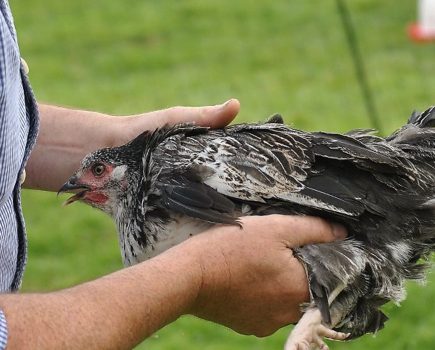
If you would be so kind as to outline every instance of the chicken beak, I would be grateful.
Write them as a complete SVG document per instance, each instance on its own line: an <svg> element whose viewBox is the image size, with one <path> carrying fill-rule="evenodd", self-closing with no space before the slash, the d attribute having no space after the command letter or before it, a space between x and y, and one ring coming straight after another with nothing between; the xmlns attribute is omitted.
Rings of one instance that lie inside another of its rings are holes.
<svg viewBox="0 0 435 350"><path fill-rule="evenodd" d="M72 176L59 190L57 194L57 195L73 190L84 190L77 193L64 202L64 206L72 203L73 202L82 198L86 192L90 190L90 187L84 184L81 184L76 181L78 180L76 176Z"/></svg>
<svg viewBox="0 0 435 350"><path fill-rule="evenodd" d="M68 191L80 189L89 189L89 186L85 185L86 184L81 184L77 182L78 178L76 176L72 176L59 190L57 194L58 195L62 193L64 193Z"/></svg>

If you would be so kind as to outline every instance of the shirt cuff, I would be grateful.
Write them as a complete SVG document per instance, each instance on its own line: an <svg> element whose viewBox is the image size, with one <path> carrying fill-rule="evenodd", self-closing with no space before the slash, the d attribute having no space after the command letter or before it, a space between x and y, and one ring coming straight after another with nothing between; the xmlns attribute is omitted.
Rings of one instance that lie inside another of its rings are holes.
<svg viewBox="0 0 435 350"><path fill-rule="evenodd" d="M0 350L4 350L6 349L8 334L7 324L5 316L2 310L0 310Z"/></svg>

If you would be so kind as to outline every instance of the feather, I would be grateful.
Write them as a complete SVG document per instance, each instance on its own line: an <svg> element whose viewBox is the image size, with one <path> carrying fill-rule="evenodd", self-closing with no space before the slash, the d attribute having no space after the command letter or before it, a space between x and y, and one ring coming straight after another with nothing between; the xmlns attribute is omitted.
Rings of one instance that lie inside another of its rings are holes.
<svg viewBox="0 0 435 350"><path fill-rule="evenodd" d="M235 206L233 202L213 189L201 182L195 181L200 179L194 177L190 169L188 169L183 173L177 174L177 177L160 177L158 186L161 190L161 202L165 208L174 211L175 213L187 215L191 217L214 223L236 224L237 220L235 213Z"/></svg>
<svg viewBox="0 0 435 350"><path fill-rule="evenodd" d="M435 200L435 109L431 107L422 113L413 113L406 125L385 139L373 134L373 130L354 130L344 134L300 131L284 125L281 115L273 115L265 124L241 124L213 130L189 124L182 124L143 133L126 145L96 151L85 157L76 177L97 162L108 162L112 167L127 166L127 170L106 183L111 205L97 207L113 217L117 224L124 263L130 265L144 260L217 223L237 224L239 215L266 215L272 213L319 216L345 225L349 233L349 239L330 243L307 245L293 250L306 267L312 299L311 307L319 308L324 322L339 331L351 333L350 339L382 329L387 318L379 308L388 301L399 302L405 297L404 284L406 280L423 280L428 264L424 262L435 248L435 218L433 209Z"/></svg>

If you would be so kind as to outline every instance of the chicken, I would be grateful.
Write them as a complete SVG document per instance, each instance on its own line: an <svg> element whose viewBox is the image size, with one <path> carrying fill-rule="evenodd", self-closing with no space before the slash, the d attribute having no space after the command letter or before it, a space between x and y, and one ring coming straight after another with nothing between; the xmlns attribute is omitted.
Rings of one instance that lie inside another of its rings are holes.
<svg viewBox="0 0 435 350"><path fill-rule="evenodd" d="M294 329L287 343L287 349L308 349L312 346L327 349L322 337L345 340L383 329L387 316L378 308L390 301L398 303L405 298L404 281L409 280L423 280L428 264L421 260L426 259L435 247L435 128L435 111L433 107L420 114L414 113L406 125L386 139L376 136L369 130L356 130L343 134L300 131L284 125L280 116L276 115L263 124L239 124L216 130L188 124L164 127L151 132L145 132L123 146L98 150L86 156L77 171L59 191L80 190L66 202L80 200L107 213L115 220L124 264L128 266L150 258L217 223L238 225L238 217L246 215L265 215L273 213L318 216L344 225L349 233L348 239L329 243L309 245L294 249L294 253L306 267L311 297L310 303L303 306L305 313Z"/></svg>

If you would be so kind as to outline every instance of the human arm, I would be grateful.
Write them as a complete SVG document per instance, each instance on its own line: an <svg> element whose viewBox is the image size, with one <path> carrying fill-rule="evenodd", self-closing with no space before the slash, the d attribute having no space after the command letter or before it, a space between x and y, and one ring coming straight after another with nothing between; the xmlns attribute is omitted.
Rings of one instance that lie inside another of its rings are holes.
<svg viewBox="0 0 435 350"><path fill-rule="evenodd" d="M95 112L83 111L47 105L39 103L40 123L40 130L37 142L26 167L26 180L23 187L28 188L57 191L65 180L77 169L82 158L88 153L100 148L117 146L127 142L145 130L153 130L164 125L192 121L200 125L215 127L222 127L228 124L237 114L240 106L238 100L232 99L223 105L199 107L175 107L163 110L123 117L117 117Z"/></svg>
<svg viewBox="0 0 435 350"><path fill-rule="evenodd" d="M27 348L59 349L128 349L183 314L191 314L226 325L241 333L264 336L299 318L299 304L309 299L304 269L288 248L315 242L324 242L343 237L343 229L316 218L272 215L267 217L242 217L243 231L237 226L217 226L200 235L194 237L150 260L99 279L68 289L52 293L0 295L0 308L4 310L8 322L9 334L8 349Z"/></svg>

